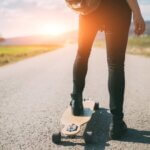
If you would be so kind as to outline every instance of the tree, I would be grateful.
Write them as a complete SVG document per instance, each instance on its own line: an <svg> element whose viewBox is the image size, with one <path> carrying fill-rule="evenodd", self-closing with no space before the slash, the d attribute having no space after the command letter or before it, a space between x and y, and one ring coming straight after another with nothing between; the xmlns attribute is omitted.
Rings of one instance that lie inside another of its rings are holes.
<svg viewBox="0 0 150 150"><path fill-rule="evenodd" d="M0 38L0 42L3 42L5 40L1 35Z"/></svg>

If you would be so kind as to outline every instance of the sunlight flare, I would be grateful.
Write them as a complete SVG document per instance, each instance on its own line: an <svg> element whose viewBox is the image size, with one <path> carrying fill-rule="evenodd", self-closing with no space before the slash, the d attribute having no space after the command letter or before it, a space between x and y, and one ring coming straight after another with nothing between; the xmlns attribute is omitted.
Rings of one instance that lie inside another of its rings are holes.
<svg viewBox="0 0 150 150"><path fill-rule="evenodd" d="M45 25L40 29L40 33L46 35L50 35L57 36L62 34L68 31L67 30L67 29L65 25L57 24L47 24Z"/></svg>

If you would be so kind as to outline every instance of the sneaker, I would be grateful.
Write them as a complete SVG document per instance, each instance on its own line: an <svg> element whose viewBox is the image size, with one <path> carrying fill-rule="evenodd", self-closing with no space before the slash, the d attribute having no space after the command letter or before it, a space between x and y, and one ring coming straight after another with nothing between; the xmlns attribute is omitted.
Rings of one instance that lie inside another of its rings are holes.
<svg viewBox="0 0 150 150"><path fill-rule="evenodd" d="M118 140L122 138L122 137L127 131L127 126L123 120L115 120L117 121L112 121L111 125L110 123L109 135L110 139L114 140Z"/></svg>
<svg viewBox="0 0 150 150"><path fill-rule="evenodd" d="M71 97L72 99L70 103L72 111L72 114L76 116L79 116L83 114L83 105L82 101L83 101L81 93L80 95L71 94Z"/></svg>

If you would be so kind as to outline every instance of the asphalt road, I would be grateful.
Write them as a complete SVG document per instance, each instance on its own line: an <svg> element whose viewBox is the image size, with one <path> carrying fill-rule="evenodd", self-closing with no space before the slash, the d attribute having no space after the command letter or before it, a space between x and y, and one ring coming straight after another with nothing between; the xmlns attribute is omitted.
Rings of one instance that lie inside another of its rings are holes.
<svg viewBox="0 0 150 150"><path fill-rule="evenodd" d="M51 139L51 135L61 127L59 123L61 115L69 103L70 99L70 94L72 90L72 69L76 51L76 46L69 46L58 50L37 56L12 64L0 68L0 150L72 150L105 150L150 150L150 59L145 57L126 55L126 86L124 110L125 114L125 120L129 128L126 137L119 141L108 140L108 129L111 116L108 108L109 102L109 97L107 87L107 75L108 77L105 50L93 48L89 62L89 68L86 80L86 86L84 92L84 97L89 97L100 103L101 109L94 114L90 122L85 126L83 128L82 132L89 130L93 131L93 145L85 145L80 133L76 139L64 139L60 146L52 143Z"/></svg>

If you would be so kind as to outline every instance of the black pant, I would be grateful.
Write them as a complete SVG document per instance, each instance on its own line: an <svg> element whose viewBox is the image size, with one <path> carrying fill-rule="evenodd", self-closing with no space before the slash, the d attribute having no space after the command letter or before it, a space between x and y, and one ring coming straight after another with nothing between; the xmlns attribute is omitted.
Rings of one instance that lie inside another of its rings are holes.
<svg viewBox="0 0 150 150"><path fill-rule="evenodd" d="M105 32L106 43L107 51L107 57L109 77L108 80L108 86L110 98L110 110L114 117L121 118L122 120L123 116L123 105L124 95L125 81L124 68L125 54L128 38L128 34L131 18L131 12L129 8L125 6L123 7L119 4L117 8L116 4L114 10L109 8L112 6L105 4L105 6L109 6L102 9L100 9L87 16L80 16L79 19L79 24L78 45L78 49L73 69L73 94L82 94L85 84L85 78L87 73L88 65L88 58L89 58L93 42L98 31L100 30L104 30ZM119 8L122 7L121 9Z"/></svg>

